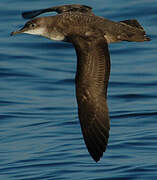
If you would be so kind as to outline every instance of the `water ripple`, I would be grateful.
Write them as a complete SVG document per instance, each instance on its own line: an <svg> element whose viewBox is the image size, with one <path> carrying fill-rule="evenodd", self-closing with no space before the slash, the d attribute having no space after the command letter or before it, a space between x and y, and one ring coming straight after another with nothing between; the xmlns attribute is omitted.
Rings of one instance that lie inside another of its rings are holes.
<svg viewBox="0 0 157 180"><path fill-rule="evenodd" d="M21 35L14 37L10 37L10 32L21 27L26 21L21 18L21 11L62 4L66 1L44 1L32 2L31 0L25 1L15 1L3 0L0 2L1 28L1 40L0 51L1 55L0 66L0 138L0 179L23 180L64 180L68 179L82 180L86 179L91 180L150 180L156 180L157 175L156 166L157 147L156 140L157 134L156 130L157 106L157 74L156 47L157 33L156 22L157 16L156 12L157 6L156 0L144 1L146 0L138 1L134 0L125 2L123 1L116 2L111 0L101 1L84 1L83 3L93 7L96 14L118 21L126 19L137 19L152 38L152 42L136 43L123 42L109 45L111 56L111 62L112 66L108 94L108 102L111 121L111 127L108 147L103 157L99 163L93 162L85 146L81 132L78 116L75 92L76 54L74 48L70 43L58 42L54 42L37 36L25 35ZM67 3L74 3L72 0ZM82 3L80 0L76 3Z"/></svg>

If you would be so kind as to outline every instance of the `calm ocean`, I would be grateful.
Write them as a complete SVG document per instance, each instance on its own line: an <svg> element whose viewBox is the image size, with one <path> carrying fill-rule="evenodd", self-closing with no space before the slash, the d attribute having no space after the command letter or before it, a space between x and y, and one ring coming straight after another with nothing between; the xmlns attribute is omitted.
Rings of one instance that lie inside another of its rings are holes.
<svg viewBox="0 0 157 180"><path fill-rule="evenodd" d="M133 0L129 1L121 0L117 1L113 0L77 0L61 1L53 0L24 1L18 0L0 0L0 55L0 180L157 180L157 0ZM148 34L153 40L149 42L138 43L122 42L109 45L111 56L111 73L108 94L108 103L111 121L111 127L108 147L100 162L95 163L90 156L84 144L77 113L77 107L75 95L75 86L74 81L76 69L76 57L74 49L72 45L64 42L53 42L49 40L38 36L22 35L11 37L10 32L22 27L26 21L21 16L22 11L38 9L65 4L78 3L92 6L95 14L117 21L129 19L137 19L142 25Z"/></svg>

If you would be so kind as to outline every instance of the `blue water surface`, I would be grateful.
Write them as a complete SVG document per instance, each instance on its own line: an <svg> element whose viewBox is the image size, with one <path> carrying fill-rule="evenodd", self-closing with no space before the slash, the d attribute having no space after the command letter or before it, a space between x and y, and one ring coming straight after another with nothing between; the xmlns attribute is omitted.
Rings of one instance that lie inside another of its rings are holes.
<svg viewBox="0 0 157 180"><path fill-rule="evenodd" d="M93 11L98 15L117 21L128 19L136 19L142 24L148 35L152 38L152 42L135 43L123 42L109 45L112 65L110 81L108 92L108 103L110 112L111 124L109 143L107 150L100 162L95 163L90 156L84 144L77 113L77 106L75 96L75 88L74 81L76 69L76 57L74 49L72 45L64 42L53 42L38 36L22 35L10 37L10 32L23 26L26 21L21 16L21 12L23 11L65 4L64 0L56 1L44 0L33 1L29 0L25 1L15 0L1 0L0 3L0 72L0 179L5 180L92 180L157 180L157 24L157 4L156 0L134 0L130 1L100 0L95 1L91 0L73 0L66 1L67 4L76 3L85 4L94 7Z"/></svg>

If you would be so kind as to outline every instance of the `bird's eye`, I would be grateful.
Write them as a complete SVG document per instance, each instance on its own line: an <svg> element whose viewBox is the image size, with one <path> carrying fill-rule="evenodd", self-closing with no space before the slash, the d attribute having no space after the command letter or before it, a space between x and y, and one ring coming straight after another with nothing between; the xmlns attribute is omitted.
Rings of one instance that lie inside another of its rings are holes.
<svg viewBox="0 0 157 180"><path fill-rule="evenodd" d="M32 23L30 23L29 27L33 28L37 25L36 24Z"/></svg>
<svg viewBox="0 0 157 180"><path fill-rule="evenodd" d="M26 27L31 28L33 28L37 25L35 23L29 22L26 24Z"/></svg>

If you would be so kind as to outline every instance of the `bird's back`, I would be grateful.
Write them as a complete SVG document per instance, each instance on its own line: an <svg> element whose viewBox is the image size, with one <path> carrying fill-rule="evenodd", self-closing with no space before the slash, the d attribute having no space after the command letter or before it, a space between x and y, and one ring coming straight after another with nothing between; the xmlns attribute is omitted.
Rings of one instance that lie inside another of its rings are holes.
<svg viewBox="0 0 157 180"><path fill-rule="evenodd" d="M98 31L103 33L108 43L124 41L128 41L139 42L148 41L151 39L147 37L144 30L137 20L129 20L117 22L112 21L99 16L95 16L94 14L87 14L79 12L67 12L62 14L57 15L58 17L58 22L60 22L68 32L68 34L76 33L77 34L84 35L91 31L91 32Z"/></svg>

